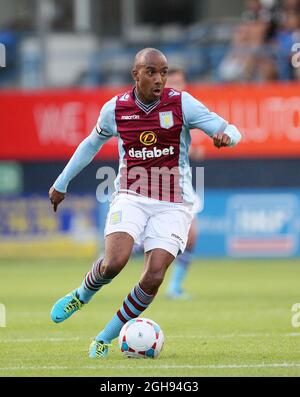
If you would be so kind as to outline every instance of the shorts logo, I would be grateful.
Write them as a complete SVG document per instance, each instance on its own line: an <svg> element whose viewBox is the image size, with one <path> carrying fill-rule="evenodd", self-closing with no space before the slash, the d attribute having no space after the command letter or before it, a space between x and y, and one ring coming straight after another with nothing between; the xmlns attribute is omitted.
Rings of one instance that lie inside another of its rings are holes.
<svg viewBox="0 0 300 397"><path fill-rule="evenodd" d="M110 224L116 224L121 222L122 216L122 211L119 211L112 213L110 219Z"/></svg>
<svg viewBox="0 0 300 397"><path fill-rule="evenodd" d="M151 131L145 131L140 134L140 142L146 146L154 145L157 141L157 137L155 133Z"/></svg>
<svg viewBox="0 0 300 397"><path fill-rule="evenodd" d="M184 243L181 237L173 233L172 232L171 237L173 237L178 240L182 243Z"/></svg>
<svg viewBox="0 0 300 397"><path fill-rule="evenodd" d="M174 126L174 122L173 115L172 111L168 111L166 112L159 112L160 125L162 128L169 129Z"/></svg>

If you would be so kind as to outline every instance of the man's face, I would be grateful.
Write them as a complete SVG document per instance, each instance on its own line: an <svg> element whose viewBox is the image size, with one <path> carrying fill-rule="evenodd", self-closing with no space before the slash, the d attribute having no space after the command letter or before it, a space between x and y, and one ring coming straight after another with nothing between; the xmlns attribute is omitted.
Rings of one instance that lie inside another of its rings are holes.
<svg viewBox="0 0 300 397"><path fill-rule="evenodd" d="M152 102L160 98L163 92L167 79L168 65L165 57L158 54L149 54L146 56L144 56L140 63L132 73L133 77L136 82L137 93L139 97L143 102L148 103Z"/></svg>

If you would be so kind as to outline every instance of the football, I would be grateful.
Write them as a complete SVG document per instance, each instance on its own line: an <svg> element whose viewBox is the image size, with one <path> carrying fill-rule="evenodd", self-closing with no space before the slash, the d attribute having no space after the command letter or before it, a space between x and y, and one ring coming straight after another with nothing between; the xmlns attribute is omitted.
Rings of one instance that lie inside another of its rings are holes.
<svg viewBox="0 0 300 397"><path fill-rule="evenodd" d="M159 325L150 319L144 318L137 318L129 321L123 326L120 332L118 341L121 350L124 355L129 358L156 358L161 352L164 342L164 335Z"/></svg>

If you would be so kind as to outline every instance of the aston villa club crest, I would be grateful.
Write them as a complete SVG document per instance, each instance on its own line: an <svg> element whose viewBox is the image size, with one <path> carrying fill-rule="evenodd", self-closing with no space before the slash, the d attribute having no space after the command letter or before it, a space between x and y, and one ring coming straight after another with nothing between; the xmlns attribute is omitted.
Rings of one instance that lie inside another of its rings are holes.
<svg viewBox="0 0 300 397"><path fill-rule="evenodd" d="M165 112L159 112L160 124L161 127L167 129L168 129L174 126L174 122L173 115L172 111L169 111Z"/></svg>

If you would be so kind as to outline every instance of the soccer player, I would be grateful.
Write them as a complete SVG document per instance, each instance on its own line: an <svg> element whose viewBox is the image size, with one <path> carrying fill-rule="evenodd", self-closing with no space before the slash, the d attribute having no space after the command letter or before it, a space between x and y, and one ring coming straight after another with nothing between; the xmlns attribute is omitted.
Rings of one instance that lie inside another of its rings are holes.
<svg viewBox="0 0 300 397"><path fill-rule="evenodd" d="M196 215L200 210L201 206L200 199L196 194L193 209L193 214L194 216L189 231L186 247L184 252L177 256L174 262L170 279L167 289L167 297L174 299L189 299L190 295L185 292L182 286L193 258L193 253L197 238L198 230ZM179 67L172 67L174 68L169 68L166 86L181 92L185 90L187 84L185 71ZM133 249L134 254L141 254L144 250L143 246L135 245ZM195 157L194 151L189 150L189 158L199 157L198 152Z"/></svg>
<svg viewBox="0 0 300 397"><path fill-rule="evenodd" d="M198 231L196 215L199 212L201 205L199 197L195 195L195 200L192 211L194 216L189 231L186 247L184 252L177 256L173 266L171 275L167 291L168 296L173 299L188 299L189 295L185 293L182 287L184 281L187 275L188 270L193 258L193 253L197 238ZM183 69L178 67L169 69L166 87L174 88L178 91L184 91L186 87L186 75ZM190 149L190 159L193 155Z"/></svg>
<svg viewBox="0 0 300 397"><path fill-rule="evenodd" d="M112 340L117 338L124 323L139 316L152 302L164 278L166 270L180 252L184 252L190 225L193 217L192 210L194 195L191 183L191 174L188 162L188 149L190 141L189 128L199 128L209 135L216 147L233 146L240 140L241 136L237 128L209 110L186 92L181 93L172 89L165 88L168 71L167 59L158 49L146 48L137 53L132 71L135 87L130 91L114 97L102 107L99 118L93 131L78 147L66 167L49 190L49 197L55 212L60 202L64 199L68 184L82 169L90 163L103 144L113 136L118 136L120 161L119 173L115 181L115 195L108 212L105 229L105 258L96 260L80 286L69 293L54 304L51 313L52 320L57 323L64 321L89 302L95 293L112 281L125 266L130 256L134 241L143 240L145 255L145 267L139 281L125 298L120 308L95 338L89 347L89 357L94 358L102 358L106 356Z"/></svg>
<svg viewBox="0 0 300 397"><path fill-rule="evenodd" d="M185 91L187 83L186 80L186 76L185 72L182 68L178 67L172 67L174 68L169 68L168 73L167 81L166 83L166 87L173 88L178 91L183 92L181 91Z"/></svg>

